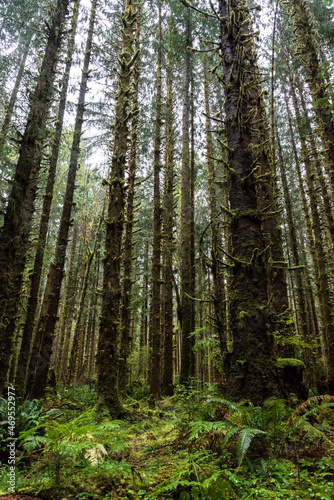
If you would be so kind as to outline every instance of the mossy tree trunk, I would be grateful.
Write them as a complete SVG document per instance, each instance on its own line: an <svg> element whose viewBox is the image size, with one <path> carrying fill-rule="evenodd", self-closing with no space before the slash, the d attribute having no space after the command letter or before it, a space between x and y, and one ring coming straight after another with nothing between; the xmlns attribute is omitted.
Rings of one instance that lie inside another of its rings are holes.
<svg viewBox="0 0 334 500"><path fill-rule="evenodd" d="M156 103L155 131L154 146L154 163L153 167L154 183L154 196L153 235L151 286L150 319L149 329L150 347L150 405L154 406L156 397L160 394L161 386L160 366L161 360L161 327L160 323L161 293L161 231L162 227L161 214L160 176L161 164L161 134L162 118L161 114L162 106L162 33L161 4L159 1L158 8L158 49L157 72Z"/></svg>
<svg viewBox="0 0 334 500"><path fill-rule="evenodd" d="M15 81L8 104L6 110L0 133L0 152L1 152L7 136L9 129L14 109L23 75L28 54L29 54L30 47L34 32L30 31L29 35L23 34L21 44L24 44L19 67Z"/></svg>
<svg viewBox="0 0 334 500"><path fill-rule="evenodd" d="M77 308L76 321L73 337L73 342L69 358L69 362L67 368L67 375L66 379L68 383L70 383L77 379L78 373L78 368L80 363L79 350L80 340L81 342L80 334L82 334L83 323L82 318L84 311L84 307L88 286L91 267L96 250L102 221L104 217L104 206L97 225L92 249L87 249L87 255L85 264L85 268L79 301Z"/></svg>
<svg viewBox="0 0 334 500"><path fill-rule="evenodd" d="M58 111L57 121L55 125L55 133L53 138L52 149L49 164L49 169L40 223L37 247L31 279L30 289L26 316L23 331L15 383L18 393L24 394L33 333L34 329L36 311L38 303L40 283L43 265L44 253L45 249L53 195L53 190L55 181L59 150L66 104L70 72L75 45L75 37L77 26L80 0L75 0L73 7L73 11L71 25L71 31L68 39L68 43L66 59L66 64L62 81Z"/></svg>
<svg viewBox="0 0 334 500"><path fill-rule="evenodd" d="M331 105L325 80L321 60L320 49L318 41L318 34L315 26L315 22L312 14L308 8L306 0L289 0L287 3L290 8L292 16L297 50L307 76L307 81L311 94L315 115L323 145L324 156L326 163L327 172L331 180L332 188L334 188L334 124L330 107Z"/></svg>
<svg viewBox="0 0 334 500"><path fill-rule="evenodd" d="M213 283L213 292L212 296L214 305L215 316L214 317L219 340L221 353L224 355L226 352L226 344L227 340L225 326L225 307L224 278L220 248L222 245L222 240L221 223L217 206L218 203L215 186L216 177L215 172L215 165L212 135L211 131L212 127L210 118L211 114L209 81L208 77L207 56L205 53L203 61L204 89L204 94L206 121L206 146L207 156L208 178L209 201L211 229L211 268Z"/></svg>
<svg viewBox="0 0 334 500"><path fill-rule="evenodd" d="M46 287L36 332L30 364L32 368L31 373L35 373L33 383L29 387L28 392L31 397L36 398L43 397L47 381L58 310L67 249L69 232L72 222L71 218L76 176L79 163L80 145L85 107L85 100L89 75L89 67L91 58L93 34L96 15L97 0L92 0L82 73L74 129L65 195L58 233L54 261L51 265L48 274Z"/></svg>
<svg viewBox="0 0 334 500"><path fill-rule="evenodd" d="M310 156L302 126L302 119L299 108L295 89L292 85L291 90L292 97L297 123L301 146L302 157L306 172L306 179L308 188L312 218L312 224L315 248L316 262L318 273L318 290L322 312L323 322L323 334L324 354L326 370L328 376L334 385L334 314L329 281L329 274L328 257L324 247L322 231L322 224L319 212L319 194L315 185L313 168L310 161Z"/></svg>
<svg viewBox="0 0 334 500"><path fill-rule="evenodd" d="M124 181L129 130L129 122L133 116L129 109L133 66L139 54L138 50L134 52L134 32L138 13L132 0L126 0L125 6L122 16L122 48L118 59L119 63L119 75L115 109L114 138L111 163L111 173L109 183L109 200L106 228L104 268L101 315L97 359L97 370L98 374L97 385L98 398L101 405L106 407L112 417L116 417L123 413L118 391L118 344L120 337L120 309L121 289L120 272L122 237L124 222L125 202Z"/></svg>
<svg viewBox="0 0 334 500"><path fill-rule="evenodd" d="M124 242L123 273L121 308L121 329L120 352L118 382L120 392L124 392L128 381L128 357L130 353L131 333L131 305L132 289L133 249L134 245L133 240L134 210L135 185L137 161L138 127L138 115L139 111L138 104L138 95L140 72L140 59L138 56L133 68L132 93L132 110L133 116L131 125L129 171L127 199L125 235ZM135 50L139 52L140 44L140 14L138 13L135 38Z"/></svg>
<svg viewBox="0 0 334 500"><path fill-rule="evenodd" d="M231 282L230 303L233 344L232 352L227 356L227 395L235 400L249 399L256 404L260 404L267 398L280 393L274 342L272 334L275 311L271 311L268 299L268 276L271 265L270 248L263 232L263 200L258 200L260 179L256 174L265 172L267 178L272 171L271 159L268 150L269 134L262 97L261 80L257 65L249 10L243 0L219 0L219 13L221 20L221 42L225 96L226 131L230 177L230 263ZM264 198L269 194L264 191ZM268 211L265 216L269 217Z"/></svg>
<svg viewBox="0 0 334 500"><path fill-rule="evenodd" d="M192 237L192 206L191 177L190 138L189 134L190 128L189 118L190 104L190 60L191 56L189 50L191 34L190 29L190 10L188 7L187 12L187 24L185 38L184 73L183 102L182 129L182 156L181 179L181 289L182 319L181 330L182 334L181 353L181 361L180 384L187 384L192 373L192 340L189 334L192 332L193 320L192 285L192 261L191 257Z"/></svg>
<svg viewBox="0 0 334 500"><path fill-rule="evenodd" d="M20 293L28 246L28 241L34 209L34 202L37 190L38 177L46 135L45 126L53 94L53 88L58 58L65 22L69 0L58 0L48 29L46 47L35 90L31 95L31 101L26 127L21 142L20 151L18 160L2 228L0 234L0 343L1 347L0 356L0 388L6 380L18 311L17 305L20 300Z"/></svg>
<svg viewBox="0 0 334 500"><path fill-rule="evenodd" d="M164 306L164 315L162 319L164 335L163 356L162 392L166 395L172 395L174 391L173 380L173 261L174 239L173 235L174 221L174 185L175 141L174 108L173 83L173 68L172 57L169 49L168 57L167 80L166 124L165 166L165 179L163 203L163 289L162 299Z"/></svg>

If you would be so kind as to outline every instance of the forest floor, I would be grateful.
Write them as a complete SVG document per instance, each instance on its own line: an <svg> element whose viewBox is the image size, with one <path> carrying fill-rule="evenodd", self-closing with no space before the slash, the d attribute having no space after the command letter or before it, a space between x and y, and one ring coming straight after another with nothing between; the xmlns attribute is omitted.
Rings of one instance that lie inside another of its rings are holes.
<svg viewBox="0 0 334 500"><path fill-rule="evenodd" d="M159 401L154 410L148 407L145 387L132 388L131 393L124 403L128 414L127 420L113 420L96 412L94 391L83 385L51 395L44 401L25 402L17 411L17 430L20 434L16 444L16 495L5 496L6 500L33 500L22 495L29 495L44 500L92 500L109 499L148 500L190 499L220 500L277 499L309 500L313 498L334 500L334 397L314 397L300 405L289 405L281 400L270 400L261 408L248 404L235 404L221 398L211 386L201 390L178 390L175 396ZM0 445L0 495L7 494L9 469L6 463L6 445ZM5 400L0 401L0 420L5 423ZM6 438L4 425L0 441L5 442Z"/></svg>

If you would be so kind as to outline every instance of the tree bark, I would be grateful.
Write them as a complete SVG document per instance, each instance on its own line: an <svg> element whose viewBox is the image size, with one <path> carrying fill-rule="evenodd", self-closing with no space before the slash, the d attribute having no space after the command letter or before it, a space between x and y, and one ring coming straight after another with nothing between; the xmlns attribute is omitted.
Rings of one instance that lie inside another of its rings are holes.
<svg viewBox="0 0 334 500"><path fill-rule="evenodd" d="M131 125L129 171L127 200L125 234L124 242L123 277L121 305L121 333L120 352L118 382L120 392L124 392L128 381L128 356L130 352L131 334L130 330L131 324L131 309L132 287L133 249L134 245L133 241L134 207L135 185L137 161L138 127L138 115L139 111L138 104L138 93L140 73L140 59L138 55L133 68L132 83L132 112L133 116ZM135 51L140 51L140 14L139 11L136 25L135 44Z"/></svg>
<svg viewBox="0 0 334 500"><path fill-rule="evenodd" d="M159 1L158 7L159 11L158 43L156 102L155 134L154 147L154 201L153 230L152 269L151 276L151 292L150 315L149 333L150 343L150 406L154 406L156 398L159 396L161 388L160 363L161 359L161 342L160 319L161 295L161 210L160 187L161 153L161 127L162 119L161 115L162 101L162 39L161 4Z"/></svg>
<svg viewBox="0 0 334 500"><path fill-rule="evenodd" d="M163 359L162 391L164 395L172 396L174 391L173 378L173 260L174 240L173 236L174 218L174 173L175 137L174 114L173 79L173 68L172 57L169 49L168 56L167 79L166 125L165 166L163 206L163 290L162 296L164 315L162 321L164 334Z"/></svg>
<svg viewBox="0 0 334 500"><path fill-rule="evenodd" d="M27 307L27 312L23 329L21 345L15 382L17 393L23 395L25 391L25 384L26 380L36 313L38 301L40 283L49 222L54 188L60 143L63 126L70 72L75 45L75 37L77 26L80 0L75 0L72 17L71 26L71 31L68 42L65 71L63 77L56 125L49 165L49 170L40 223L37 247L31 279L29 297Z"/></svg>
<svg viewBox="0 0 334 500"><path fill-rule="evenodd" d="M181 330L182 334L181 353L181 361L180 384L188 384L192 371L191 363L192 357L192 340L189 334L192 332L193 314L192 291L192 275L191 248L192 222L191 177L191 170L189 140L189 116L190 104L189 100L190 82L190 52L188 48L190 45L190 10L188 7L187 14L187 24L185 38L184 73L183 104L182 129L182 156L181 179L181 292L182 314L182 321Z"/></svg>
<svg viewBox="0 0 334 500"><path fill-rule="evenodd" d="M96 15L97 0L92 1L86 44L84 60L74 130L65 196L57 239L54 263L51 264L47 280L46 288L36 333L33 350L30 362L31 366L35 368L34 382L29 386L29 395L34 398L39 398L43 397L46 386L56 322L65 262L69 230L72 222L71 217L77 170L80 151L80 144L85 106L85 99L89 74L89 67L91 56L93 33Z"/></svg>
<svg viewBox="0 0 334 500"><path fill-rule="evenodd" d="M31 103L26 127L22 138L19 157L9 197L3 225L1 229L0 238L0 340L1 347L0 356L0 388L6 380L14 334L23 275L28 247L28 240L31 227L39 173L44 143L46 137L45 126L52 99L55 74L69 0L58 0L55 11L50 23L46 47L35 91L31 95Z"/></svg>
<svg viewBox="0 0 334 500"><path fill-rule="evenodd" d="M235 400L249 399L255 404L260 404L267 398L280 393L278 374L274 344L271 332L276 311L271 311L268 302L268 270L271 266L270 255L270 248L263 233L263 199L258 201L259 192L258 185L260 181L256 176L256 171L271 173L272 169L268 145L270 141L262 97L261 80L257 65L249 10L243 0L219 1L219 13L221 20L221 41L225 95L226 131L230 177L230 234L231 246L230 251L231 295L231 322L233 337L233 350L227 357L227 395Z"/></svg>
<svg viewBox="0 0 334 500"><path fill-rule="evenodd" d="M134 52L134 35L135 23L138 15L132 0L126 0L125 8L122 14L122 48L119 57L120 68L115 113L114 138L111 165L111 175L109 183L109 203L106 224L106 231L102 305L97 360L98 377L97 382L98 397L101 405L106 407L112 417L118 417L124 412L120 401L118 391L118 346L120 331L120 301L121 295L120 266L125 204L124 177L128 145L129 123L131 115L128 110L130 95L132 68L140 52Z"/></svg>
<svg viewBox="0 0 334 500"><path fill-rule="evenodd" d="M323 144L323 148L327 172L331 180L332 187L334 190L334 123L332 119L331 106L325 80L323 76L320 52L320 48L318 44L318 35L315 27L313 15L308 8L305 0L289 0L288 4L291 10L293 22L295 38L295 43L297 47L299 56L307 76L307 81L312 99L315 116L319 129L320 136Z"/></svg>

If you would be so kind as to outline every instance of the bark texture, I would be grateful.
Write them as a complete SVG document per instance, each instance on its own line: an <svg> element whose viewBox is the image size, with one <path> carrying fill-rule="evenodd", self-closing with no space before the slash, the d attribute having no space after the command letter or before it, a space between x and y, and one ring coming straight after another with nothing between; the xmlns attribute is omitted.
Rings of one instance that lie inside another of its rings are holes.
<svg viewBox="0 0 334 500"><path fill-rule="evenodd" d="M31 226L43 148L46 137L45 127L52 98L56 67L63 34L69 0L58 0L49 26L46 47L40 71L35 89L31 96L31 103L26 126L21 142L20 152L2 228L0 234L0 341L2 348L0 352L0 388L6 380L13 340L20 296L23 275L28 247L28 240Z"/></svg>
<svg viewBox="0 0 334 500"><path fill-rule="evenodd" d="M225 95L226 131L230 177L230 234L231 288L230 299L231 325L233 337L233 350L227 357L227 394L234 399L251 399L252 403L260 404L268 397L279 394L279 383L272 329L273 315L268 302L268 276L271 265L270 250L262 230L263 216L263 200L258 200L259 193L258 184L261 180L256 173L265 171L268 176L272 170L270 163L270 142L262 97L261 80L257 65L249 10L243 0L232 0L228 2L219 0L219 14L221 18L221 42Z"/></svg>
<svg viewBox="0 0 334 500"><path fill-rule="evenodd" d="M57 239L54 262L51 264L47 280L46 288L43 300L31 357L29 372L34 374L33 382L29 380L29 395L34 398L39 398L43 397L47 381L58 310L68 241L69 232L72 222L71 218L76 176L79 163L80 144L85 106L85 99L89 74L89 66L91 57L93 33L96 15L97 0L92 1L86 44L84 60L78 100L71 153L65 195Z"/></svg>
<svg viewBox="0 0 334 500"><path fill-rule="evenodd" d="M119 63L119 77L116 101L114 132L114 142L112 151L111 170L111 175L109 183L109 202L106 223L106 231L102 304L97 359L97 368L98 376L97 383L98 397L101 405L105 406L113 418L121 415L123 410L118 393L118 344L120 336L120 304L121 294L120 265L125 205L124 178L128 145L129 125L131 114L129 107L131 75L133 66L139 54L138 50L134 52L134 32L137 13L132 0L126 0L125 8L122 14L122 48L118 59Z"/></svg>

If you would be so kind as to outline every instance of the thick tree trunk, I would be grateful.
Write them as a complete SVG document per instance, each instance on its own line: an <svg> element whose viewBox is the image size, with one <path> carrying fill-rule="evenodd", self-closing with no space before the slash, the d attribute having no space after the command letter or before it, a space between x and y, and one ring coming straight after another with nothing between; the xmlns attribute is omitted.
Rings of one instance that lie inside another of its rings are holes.
<svg viewBox="0 0 334 500"><path fill-rule="evenodd" d="M22 335L22 340L15 382L18 393L24 394L32 339L35 321L35 317L38 301L40 283L49 221L51 209L58 157L67 97L67 93L69 81L69 77L75 45L75 36L78 18L80 0L75 0L73 11L71 26L71 33L68 42L65 71L63 76L58 113L49 166L49 170L40 223L37 247L31 281L26 317Z"/></svg>
<svg viewBox="0 0 334 500"><path fill-rule="evenodd" d="M274 343L271 333L273 319L277 311L271 311L268 302L268 270L271 266L270 251L263 233L263 200L258 201L259 192L256 171L272 173L270 154L268 147L269 137L262 96L261 78L257 67L255 49L251 27L250 14L244 0L219 0L219 13L221 20L221 41L225 95L226 130L230 176L230 200L231 262L231 321L233 337L233 350L227 357L227 395L235 400L249 399L256 404L260 404L267 398L280 393Z"/></svg>
<svg viewBox="0 0 334 500"><path fill-rule="evenodd" d="M17 305L19 303L23 272L25 266L29 235L31 227L39 172L44 142L46 137L45 126L52 99L55 74L69 0L58 0L54 14L50 23L46 47L36 87L31 98L31 104L26 127L22 138L20 152L6 211L3 225L0 235L0 340L1 347L0 356L0 388L6 380L12 346L16 320L18 312Z"/></svg>
<svg viewBox="0 0 334 500"><path fill-rule="evenodd" d="M161 357L161 342L160 319L161 295L161 211L160 188L161 152L161 127L162 119L161 115L162 101L162 41L161 6L160 1L158 6L159 12L157 77L156 111L155 126L154 157L154 204L153 227L153 238L152 261L151 284L150 323L149 327L150 347L150 405L154 406L155 400L160 393L161 387L160 365Z"/></svg>
<svg viewBox="0 0 334 500"><path fill-rule="evenodd" d="M101 405L106 406L111 416L116 417L121 415L123 410L118 393L118 346L120 331L120 301L121 295L120 266L125 204L124 181L126 158L128 147L129 122L131 115L129 111L132 68L139 54L138 50L134 52L134 32L137 13L132 0L126 0L125 8L122 15L122 48L119 58L120 67L119 72L118 90L116 98L113 153L111 163L111 175L109 185L109 200L108 213L106 221L106 231L102 305L97 360L98 382L98 397Z"/></svg>
<svg viewBox="0 0 334 500"><path fill-rule="evenodd" d="M33 384L29 388L30 397L37 398L43 397L46 386L56 322L65 262L69 231L71 224L71 217L76 176L80 151L80 144L85 106L85 96L87 91L94 25L95 21L97 0L92 1L86 44L84 60L74 130L64 203L58 233L54 263L51 264L47 280L46 288L34 342L33 351L30 362L31 366L35 368L35 375Z"/></svg>

